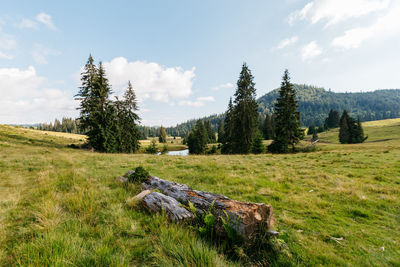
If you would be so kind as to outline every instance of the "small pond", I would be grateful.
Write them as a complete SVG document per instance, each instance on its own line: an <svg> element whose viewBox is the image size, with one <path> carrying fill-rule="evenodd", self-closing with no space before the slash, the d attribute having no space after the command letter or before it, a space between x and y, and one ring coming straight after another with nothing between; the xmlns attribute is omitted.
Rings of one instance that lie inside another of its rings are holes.
<svg viewBox="0 0 400 267"><path fill-rule="evenodd" d="M166 155L179 156L188 156L189 154L189 150L187 149L183 149L185 150L174 151L170 151L166 153ZM162 153L158 153L159 156Z"/></svg>

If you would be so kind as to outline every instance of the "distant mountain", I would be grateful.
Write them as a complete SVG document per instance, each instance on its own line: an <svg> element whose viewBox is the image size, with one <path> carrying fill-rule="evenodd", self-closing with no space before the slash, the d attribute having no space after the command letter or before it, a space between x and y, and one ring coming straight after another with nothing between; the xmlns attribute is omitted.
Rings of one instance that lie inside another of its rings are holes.
<svg viewBox="0 0 400 267"><path fill-rule="evenodd" d="M351 116L358 117L363 121L377 120L400 117L400 89L378 90L371 92L347 93L337 93L313 86L294 84L300 112L302 125L308 126L314 123L316 125L322 125L331 108L337 110L341 113L345 109L349 112ZM259 112L263 114L273 112L274 103L279 94L277 89L268 93L258 99L259 107Z"/></svg>
<svg viewBox="0 0 400 267"><path fill-rule="evenodd" d="M355 118L359 117L363 121L381 120L391 118L396 118L400 117L400 89L394 89L378 90L371 92L347 93L338 93L326 90L318 87L306 85L294 84L297 95L296 94L301 115L301 123L304 127L313 124L322 126L331 108L337 110L341 113L345 109ZM263 116L267 113L272 113L274 108L274 103L278 96L278 89L274 89L257 100L259 104L259 113ZM167 133L173 135L183 135L195 125L196 120L190 120L173 127L167 128ZM210 120L212 126L216 129L218 125L219 120L225 118L223 113L218 115L213 115L200 119L205 120Z"/></svg>

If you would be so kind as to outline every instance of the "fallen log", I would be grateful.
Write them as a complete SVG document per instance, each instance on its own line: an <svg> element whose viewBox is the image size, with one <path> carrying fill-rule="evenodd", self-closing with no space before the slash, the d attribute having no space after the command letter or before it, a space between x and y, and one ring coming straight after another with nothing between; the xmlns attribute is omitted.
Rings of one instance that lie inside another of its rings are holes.
<svg viewBox="0 0 400 267"><path fill-rule="evenodd" d="M156 198L151 200L150 205L146 204L150 210L160 210L163 204L166 208L167 212L176 209L172 207L175 205L179 207L179 212L184 212L180 203L187 205L191 202L199 213L210 210L213 215L217 218L217 223L216 228L217 234L224 235L225 232L221 218L227 221L231 222L231 227L246 241L254 239L261 230L267 231L271 229L275 222L272 206L261 203L240 202L229 198L225 196L208 192L193 190L186 185L167 181L154 176L149 176L148 180L142 184L143 190L152 190L157 189L164 194L154 192L145 196L144 200L149 197ZM179 219L179 215L175 214L171 217ZM162 197L164 195L170 198ZM177 200L173 202L171 199Z"/></svg>
<svg viewBox="0 0 400 267"><path fill-rule="evenodd" d="M193 214L186 209L175 199L171 197L165 195L158 192L153 192L145 195L142 200L143 202L143 206L148 209L158 213L164 211L169 218L175 221L183 220L189 218L194 218Z"/></svg>

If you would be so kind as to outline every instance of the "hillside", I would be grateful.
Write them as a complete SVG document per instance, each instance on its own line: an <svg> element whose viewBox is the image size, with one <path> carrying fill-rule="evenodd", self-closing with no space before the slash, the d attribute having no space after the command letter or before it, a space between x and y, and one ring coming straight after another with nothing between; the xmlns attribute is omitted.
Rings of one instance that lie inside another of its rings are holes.
<svg viewBox="0 0 400 267"><path fill-rule="evenodd" d="M295 84L294 86L296 90L300 114L301 112L301 121L303 125L308 126L313 123L316 125L323 125L325 119L331 108L341 112L345 109L349 112L351 116L358 117L363 121L369 121L396 118L400 117L400 89L384 90L377 90L372 92L356 93L337 93L320 88L311 86ZM278 88L257 99L258 100L260 113L272 112L275 100L278 96Z"/></svg>
<svg viewBox="0 0 400 267"><path fill-rule="evenodd" d="M322 126L331 108L342 112L345 108L350 114L350 115L357 118L359 116L362 121L367 121L380 120L400 117L400 89L378 90L372 92L356 93L337 93L313 86L294 84L297 94L297 98L301 115L301 122L304 127L313 124ZM259 104L259 111L261 115L273 112L274 103L278 96L278 89L275 89L256 100ZM181 135L192 128L195 124L197 120L190 120L173 127L167 128L167 132L172 135ZM224 114L213 115L200 119L205 120L209 120L216 131L219 120L224 118Z"/></svg>
<svg viewBox="0 0 400 267"><path fill-rule="evenodd" d="M139 165L144 166L152 174L168 180L185 183L194 188L219 193L238 200L270 203L274 207L280 239L289 249L292 265L307 266L315 265L392 266L400 265L400 226L399 222L400 204L400 119L364 123L364 129L369 138L366 143L355 145L337 145L337 129L319 135L322 141L317 152L280 155L264 155L159 156L143 154L107 154L67 148L67 144L83 142L81 136L66 134L48 134L38 131L0 125L0 266L47 266L51 265L102 266L243 266L248 258L231 259L219 248L205 241L187 226L168 223L161 217L152 215L136 207L130 208L125 201L140 191L139 186L134 185L125 187L116 184L113 178ZM283 265L279 253L276 258L264 258L258 263Z"/></svg>

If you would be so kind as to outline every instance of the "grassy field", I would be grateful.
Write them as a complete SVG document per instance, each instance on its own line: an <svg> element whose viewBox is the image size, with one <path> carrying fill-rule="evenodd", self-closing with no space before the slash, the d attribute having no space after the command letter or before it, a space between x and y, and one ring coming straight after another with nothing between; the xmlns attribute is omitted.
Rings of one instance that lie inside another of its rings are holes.
<svg viewBox="0 0 400 267"><path fill-rule="evenodd" d="M126 205L126 200L140 191L139 186L124 187L115 183L113 178L139 165L144 166L152 174L168 180L185 183L196 189L223 194L238 200L269 203L273 205L280 237L289 247L292 265L381 266L400 266L400 119L364 123L364 130L369 137L366 143L355 145L340 145L337 141L337 131L333 130L319 135L324 143L318 144L318 152L281 155L263 155L161 156L142 154L104 154L68 148L68 144L83 142L83 138L64 134L50 134L19 128L0 126L0 264L6 266L18 265L47 266L86 266L90 265L105 266L236 266L245 265L244 261L234 261L223 254L220 249L203 240L187 227L166 222L163 218ZM278 261L266 259L259 264L282 264Z"/></svg>

